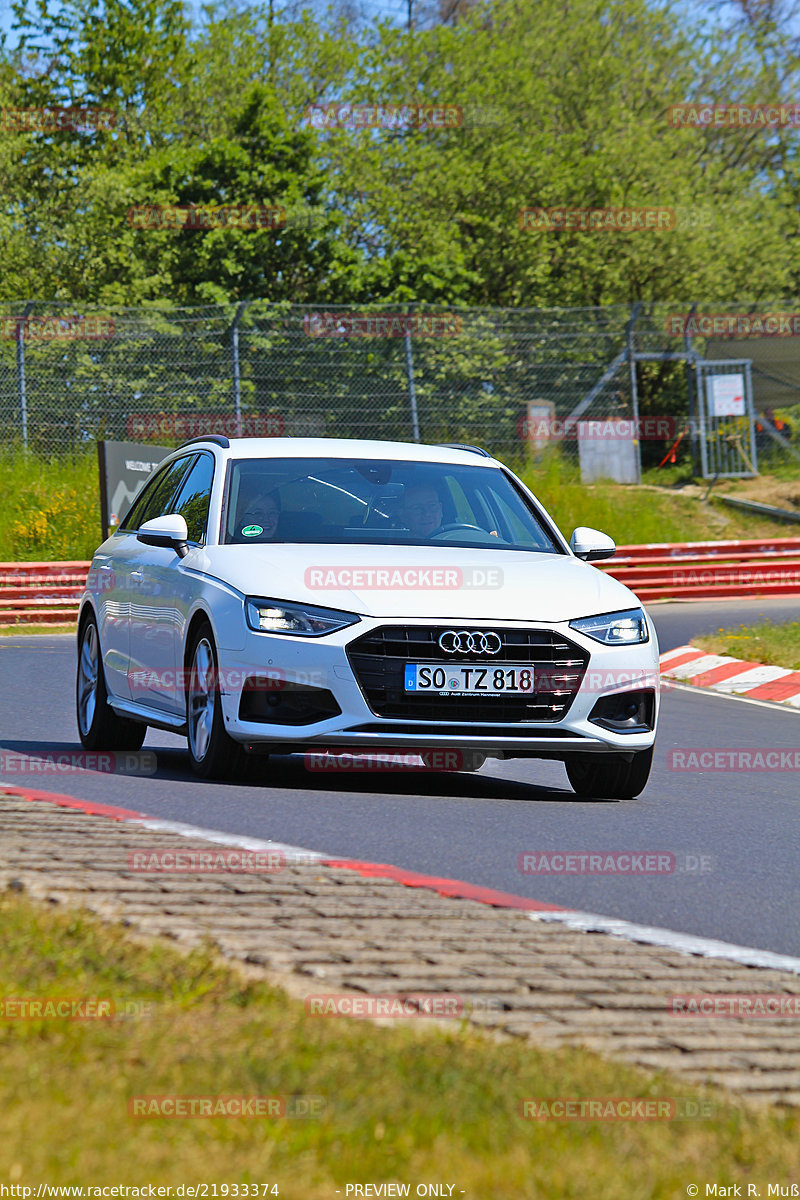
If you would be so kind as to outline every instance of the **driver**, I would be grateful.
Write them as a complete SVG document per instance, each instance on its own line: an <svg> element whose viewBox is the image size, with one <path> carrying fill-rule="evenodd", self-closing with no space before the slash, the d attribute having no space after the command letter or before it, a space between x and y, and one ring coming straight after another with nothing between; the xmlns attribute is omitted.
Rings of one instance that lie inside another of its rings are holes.
<svg viewBox="0 0 800 1200"><path fill-rule="evenodd" d="M398 517L415 537L429 538L441 528L443 511L442 499L434 486L426 484L418 484L407 487L398 510Z"/></svg>

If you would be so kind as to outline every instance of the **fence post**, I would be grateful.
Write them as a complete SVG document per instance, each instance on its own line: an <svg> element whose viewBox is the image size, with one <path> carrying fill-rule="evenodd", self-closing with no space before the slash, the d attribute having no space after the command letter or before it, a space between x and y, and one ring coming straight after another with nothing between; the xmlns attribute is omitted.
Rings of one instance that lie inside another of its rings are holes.
<svg viewBox="0 0 800 1200"><path fill-rule="evenodd" d="M28 445L27 397L26 390L24 341L24 333L25 323L30 312L34 305L34 301L27 301L22 317L17 323L17 348L16 352L22 435L23 447L27 451Z"/></svg>
<svg viewBox="0 0 800 1200"><path fill-rule="evenodd" d="M641 456L641 442L639 426L638 391L636 373L636 364L634 338L635 325L642 307L642 302L636 302L633 307L626 333L631 394L631 402L636 451L636 484L641 484L642 475Z"/></svg>
<svg viewBox="0 0 800 1200"><path fill-rule="evenodd" d="M410 332L407 324L404 337L406 365L409 391L409 395L413 442L420 443L420 433L414 374ZM409 316L411 311L409 306Z"/></svg>
<svg viewBox="0 0 800 1200"><path fill-rule="evenodd" d="M697 474L699 470L705 473L705 434L703 429L702 436L702 456L701 452L701 429L702 421L701 399L698 393L702 383L696 367L697 358L688 329L689 319L693 317L697 309L697 301L690 306L685 326L684 347L687 355L685 368L686 374L690 436L690 452L693 474Z"/></svg>
<svg viewBox="0 0 800 1200"><path fill-rule="evenodd" d="M244 310L249 302L243 300L237 307L231 327L232 339L232 362L233 384L233 394L236 436L241 436L241 400L240 377L239 342L239 323Z"/></svg>

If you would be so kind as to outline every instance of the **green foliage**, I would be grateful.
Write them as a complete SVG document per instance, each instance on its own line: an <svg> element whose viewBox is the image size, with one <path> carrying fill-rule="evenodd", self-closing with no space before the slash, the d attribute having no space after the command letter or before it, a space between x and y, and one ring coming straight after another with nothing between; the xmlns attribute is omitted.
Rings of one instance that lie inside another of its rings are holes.
<svg viewBox="0 0 800 1200"><path fill-rule="evenodd" d="M0 456L0 488L5 501L0 507L0 561L84 560L91 557L100 540L100 521L98 491L97 461L95 452L58 459L42 459L35 456L5 451Z"/></svg>
<svg viewBox="0 0 800 1200"><path fill-rule="evenodd" d="M788 296L800 274L796 234L800 176L797 132L671 128L667 107L688 100L763 100L791 93L798 76L798 57L782 29L756 18L740 30L703 26L670 0L574 0L486 1L466 7L454 21L409 33L387 23L366 27L275 14L271 5L211 7L194 23L178 0L67 0L55 7L46 0L15 0L16 50L0 52L0 108L24 108L48 103L100 105L119 114L110 132L0 133L0 167L10 203L0 216L5 295L131 305L143 302L208 303L257 298L312 303L387 301L475 305L588 305L672 297L707 301ZM132 229L126 218L132 204L211 203L283 204L290 218L285 229ZM518 227L521 207L653 206L677 210L678 228L653 232L546 232ZM304 114L309 104L325 103L455 105L464 119L449 128L312 128ZM50 69L35 75L25 68L26 56L47 49Z"/></svg>

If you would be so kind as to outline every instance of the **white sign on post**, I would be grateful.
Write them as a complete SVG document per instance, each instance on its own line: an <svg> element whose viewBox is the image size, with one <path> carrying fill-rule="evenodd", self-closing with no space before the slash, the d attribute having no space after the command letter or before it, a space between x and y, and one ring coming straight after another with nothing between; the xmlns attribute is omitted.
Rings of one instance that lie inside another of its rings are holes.
<svg viewBox="0 0 800 1200"><path fill-rule="evenodd" d="M709 415L716 418L745 415L744 375L739 374L708 376L709 394Z"/></svg>

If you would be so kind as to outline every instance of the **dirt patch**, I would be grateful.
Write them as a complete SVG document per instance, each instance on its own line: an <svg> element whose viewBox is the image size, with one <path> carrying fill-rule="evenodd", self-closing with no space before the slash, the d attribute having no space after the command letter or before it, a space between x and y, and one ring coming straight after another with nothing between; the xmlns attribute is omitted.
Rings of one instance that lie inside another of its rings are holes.
<svg viewBox="0 0 800 1200"><path fill-rule="evenodd" d="M763 475L753 479L721 481L715 486L714 491L724 494L768 504L794 512L800 511L800 480L783 480L767 475Z"/></svg>

